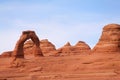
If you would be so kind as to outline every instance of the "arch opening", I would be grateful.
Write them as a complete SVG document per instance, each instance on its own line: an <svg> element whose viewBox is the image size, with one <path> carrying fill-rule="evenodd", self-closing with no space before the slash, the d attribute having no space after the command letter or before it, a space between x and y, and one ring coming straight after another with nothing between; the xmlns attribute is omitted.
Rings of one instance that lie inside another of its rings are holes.
<svg viewBox="0 0 120 80"><path fill-rule="evenodd" d="M20 38L17 42L13 52L12 55L13 57L20 58L24 58L24 51L23 46L24 48L24 44L27 40L31 39L34 43L35 44L33 48L33 53L35 57L38 56L43 56L42 52L39 46L40 46L40 42L39 39L34 31L23 31L21 36L20 37Z"/></svg>

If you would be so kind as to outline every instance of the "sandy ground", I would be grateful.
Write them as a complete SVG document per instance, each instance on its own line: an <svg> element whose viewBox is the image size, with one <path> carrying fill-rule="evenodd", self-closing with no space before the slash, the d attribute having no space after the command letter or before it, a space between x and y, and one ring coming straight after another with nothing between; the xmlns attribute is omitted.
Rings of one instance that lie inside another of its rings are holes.
<svg viewBox="0 0 120 80"><path fill-rule="evenodd" d="M87 55L89 54L79 55L66 56L52 57L54 56L46 57L39 57L35 58L31 56L26 56L26 58L24 59L17 59L14 63L10 64L12 60L12 58L0 58L0 80L120 80L120 54L115 53L113 54L99 54L95 53L97 54Z"/></svg>

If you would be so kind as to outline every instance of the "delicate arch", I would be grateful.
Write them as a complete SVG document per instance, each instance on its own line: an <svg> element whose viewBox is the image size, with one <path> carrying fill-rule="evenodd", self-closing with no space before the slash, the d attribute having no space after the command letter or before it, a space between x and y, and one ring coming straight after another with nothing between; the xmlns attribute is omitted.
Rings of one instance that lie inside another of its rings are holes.
<svg viewBox="0 0 120 80"><path fill-rule="evenodd" d="M37 36L34 31L23 31L21 36L20 37L20 38L17 42L14 50L12 54L13 57L22 58L24 58L24 52L23 47L26 40L31 39L34 43L35 44L33 48L34 57L35 56L43 56L42 52L39 46L40 46L40 42L38 37Z"/></svg>

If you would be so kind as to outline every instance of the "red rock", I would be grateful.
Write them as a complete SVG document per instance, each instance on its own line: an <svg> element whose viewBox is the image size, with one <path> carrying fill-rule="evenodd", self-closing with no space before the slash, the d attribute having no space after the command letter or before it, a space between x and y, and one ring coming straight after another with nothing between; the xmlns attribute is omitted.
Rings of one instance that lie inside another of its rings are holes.
<svg viewBox="0 0 120 80"><path fill-rule="evenodd" d="M101 36L98 42L94 48L93 47L93 52L100 52L100 53L104 52L108 53L115 52L120 52L120 25L116 24L108 24L110 25L106 25L103 29L102 35Z"/></svg>
<svg viewBox="0 0 120 80"><path fill-rule="evenodd" d="M1 55L1 57L11 57L11 55L13 51L6 51L8 52L3 52Z"/></svg>
<svg viewBox="0 0 120 80"><path fill-rule="evenodd" d="M91 51L91 47L90 49L89 45L82 41L78 41L78 42L74 47L74 52L75 54L88 53Z"/></svg>
<svg viewBox="0 0 120 80"><path fill-rule="evenodd" d="M71 46L71 44L69 42L66 44L61 48L60 48L57 50L60 55L74 55L84 53L89 53L91 51L91 47L90 49L89 45L82 41L79 41L75 46Z"/></svg>
<svg viewBox="0 0 120 80"><path fill-rule="evenodd" d="M54 55L54 53L56 50L55 45L48 41L48 39L43 39L42 41L41 39L40 45L41 43L40 47L42 51L42 52L44 55L45 56Z"/></svg>
<svg viewBox="0 0 120 80"><path fill-rule="evenodd" d="M44 39L40 41L40 46L38 47L40 47L42 52L44 56L54 55L56 52L55 53L56 50L55 45L54 45L46 39ZM25 54L29 55L30 54L34 54L32 52L34 43L30 40L26 42L24 46L24 50Z"/></svg>
<svg viewBox="0 0 120 80"><path fill-rule="evenodd" d="M24 52L23 47L26 40L31 39L34 43L36 45L33 46L33 50L32 50L34 54L34 56L43 56L41 50L39 46L40 46L40 42L38 37L37 36L34 31L23 31L21 36L20 37L20 38L17 42L14 50L12 54L13 57L20 58L24 58Z"/></svg>
<svg viewBox="0 0 120 80"><path fill-rule="evenodd" d="M13 58L0 58L0 80L120 80L120 54L93 54L91 55L74 55L70 56L59 57L49 57L30 59L31 57L33 55L29 55L28 57L29 59L19 58L15 58L15 61L10 66L11 60ZM113 53L118 50L118 53L119 53L119 35L120 31L118 27L114 27L114 29L110 27L105 28L105 32L103 32L103 34L100 39L100 43L98 43L96 50L100 51L104 51L102 53L108 52L107 46L109 49L110 45L112 50L111 52ZM84 42L83 41L79 41L75 46L71 46L70 43L68 43L63 46L64 50L60 51L62 52L66 51L69 53L69 49L70 51L70 55L73 53L74 54L79 54L87 52L86 53L88 54L87 51L91 51L89 46ZM35 49L33 48L35 44L35 43L29 40L30 41L26 41L24 45L24 54L26 49L27 50L30 52ZM45 50L47 50L46 45L48 46L48 40L44 40L42 41L46 43L42 43L45 44ZM113 46L113 45L117 45L118 46ZM54 52L53 50L52 54ZM96 51L95 51L96 53L98 52ZM32 53L30 54L35 54L33 53ZM50 54L48 53L47 53L45 54ZM40 44L42 44L41 42ZM72 47L72 51L71 49ZM62 54L64 53L60 53ZM32 50L29 50L30 49Z"/></svg>
<svg viewBox="0 0 120 80"><path fill-rule="evenodd" d="M68 42L63 46L66 47L70 47L71 46L70 42Z"/></svg>
<svg viewBox="0 0 120 80"><path fill-rule="evenodd" d="M69 42L68 41L65 45L57 50L59 55L65 56L66 55L71 55L74 49L73 48Z"/></svg>
<svg viewBox="0 0 120 80"><path fill-rule="evenodd" d="M25 42L24 47L24 51L25 55L28 55L33 54L33 50L32 52L34 44L34 42L32 40L29 40Z"/></svg>

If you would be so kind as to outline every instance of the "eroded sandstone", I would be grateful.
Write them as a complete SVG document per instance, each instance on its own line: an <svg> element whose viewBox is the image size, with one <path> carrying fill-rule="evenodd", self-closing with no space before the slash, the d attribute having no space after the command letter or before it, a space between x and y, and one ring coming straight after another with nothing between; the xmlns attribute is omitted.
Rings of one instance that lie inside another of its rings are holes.
<svg viewBox="0 0 120 80"><path fill-rule="evenodd" d="M43 55L39 46L40 46L40 43L38 42L40 42L38 37L37 36L34 31L23 31L21 36L20 37L20 38L17 42L13 52L12 55L13 57L20 58L24 58L24 51L23 47L26 40L31 39L34 43L36 45L33 46L33 50L32 50L34 54L34 56L43 56Z"/></svg>
<svg viewBox="0 0 120 80"><path fill-rule="evenodd" d="M104 26L102 34L98 42L94 48L93 47L93 52L97 52L102 53L102 52L111 53L116 52L120 52L120 25L116 24L109 24L105 26Z"/></svg>

